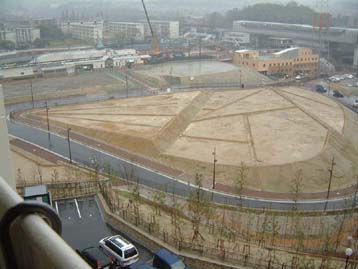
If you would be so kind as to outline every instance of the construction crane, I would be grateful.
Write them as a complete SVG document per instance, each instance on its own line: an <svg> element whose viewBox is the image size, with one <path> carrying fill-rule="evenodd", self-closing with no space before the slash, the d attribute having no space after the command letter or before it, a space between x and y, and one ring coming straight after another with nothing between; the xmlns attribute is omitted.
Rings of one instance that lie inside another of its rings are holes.
<svg viewBox="0 0 358 269"><path fill-rule="evenodd" d="M156 32L153 29L152 24L151 24L149 16L145 5L144 0L141 0L142 2L143 7L145 12L146 18L149 26L153 41L153 49L151 54L154 56L159 56L161 53L161 49L160 51L158 39Z"/></svg>

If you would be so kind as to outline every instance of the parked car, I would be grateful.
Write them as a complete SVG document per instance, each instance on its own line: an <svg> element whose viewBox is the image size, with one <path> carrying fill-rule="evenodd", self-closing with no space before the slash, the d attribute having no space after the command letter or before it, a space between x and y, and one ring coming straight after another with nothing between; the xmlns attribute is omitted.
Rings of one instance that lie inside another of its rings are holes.
<svg viewBox="0 0 358 269"><path fill-rule="evenodd" d="M100 247L110 256L114 259L119 266L124 267L128 266L138 261L139 259L139 254L137 248L123 237L119 235L115 235L113 236L109 236L104 238L99 241Z"/></svg>
<svg viewBox="0 0 358 269"><path fill-rule="evenodd" d="M146 263L140 261L129 266L128 269L190 269L190 267L184 264L182 260L176 255L166 249L162 248L157 251L154 254L153 260Z"/></svg>
<svg viewBox="0 0 358 269"><path fill-rule="evenodd" d="M164 268L173 269L186 269L188 268L178 256L163 248L161 249L160 249L154 253L153 263L153 267L156 268L160 269Z"/></svg>
<svg viewBox="0 0 358 269"><path fill-rule="evenodd" d="M328 92L327 91L322 85L316 85L315 88L316 91L322 93Z"/></svg>
<svg viewBox="0 0 358 269"><path fill-rule="evenodd" d="M356 99L353 104L352 106L355 108L358 108L358 99Z"/></svg>
<svg viewBox="0 0 358 269"><path fill-rule="evenodd" d="M81 251L77 249L76 248L76 252L92 267L90 268L99 269L109 269L114 268L114 263L112 259L108 256L104 254L101 250L95 247L91 247L84 249Z"/></svg>
<svg viewBox="0 0 358 269"><path fill-rule="evenodd" d="M337 98L342 98L345 96L343 94L336 90L333 91L333 96Z"/></svg>

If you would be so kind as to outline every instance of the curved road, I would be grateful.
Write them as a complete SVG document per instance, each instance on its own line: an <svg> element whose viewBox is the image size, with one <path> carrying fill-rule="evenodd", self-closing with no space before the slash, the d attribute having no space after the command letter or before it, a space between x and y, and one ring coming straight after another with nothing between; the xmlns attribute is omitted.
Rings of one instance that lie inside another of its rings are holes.
<svg viewBox="0 0 358 269"><path fill-rule="evenodd" d="M82 144L77 141L71 140L71 148L72 158L76 163L91 167L90 158L94 155L101 168L104 168L104 164L110 164L117 174L125 178L129 171L133 171L140 184L162 190L164 186L168 193L174 193L181 196L186 196L196 187L187 183L157 172L142 166L120 158L98 149ZM57 154L68 159L69 154L68 149L67 138L51 133L51 148L49 144L47 131L41 130L25 124L8 120L7 122L9 133L13 136ZM242 202L243 206L255 208L269 208L279 210L290 210L294 204L294 201L280 200L267 200L258 198L242 197ZM78 103L108 99L110 96L105 95L97 96L88 96L74 97L48 101L49 106L59 105L73 103ZM204 189L207 195L216 202L235 205L239 202L239 197L225 193L213 191L209 189ZM301 210L319 211L324 209L326 200L305 200L303 201L298 201L296 205ZM327 209L339 209L352 207L354 199L353 195L349 197L332 199L328 201ZM32 107L31 103L23 103L25 104L12 105L7 107L7 112L23 110ZM44 106L44 102L38 101L34 106L39 107ZM142 95L142 91L130 93L134 96ZM124 97L124 94L119 93L112 97Z"/></svg>

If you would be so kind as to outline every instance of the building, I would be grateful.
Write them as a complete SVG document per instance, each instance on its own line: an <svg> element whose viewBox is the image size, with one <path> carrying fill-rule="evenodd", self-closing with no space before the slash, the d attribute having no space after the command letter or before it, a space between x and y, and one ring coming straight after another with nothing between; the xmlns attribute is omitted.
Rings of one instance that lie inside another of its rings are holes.
<svg viewBox="0 0 358 269"><path fill-rule="evenodd" d="M9 31L5 30L4 31L0 31L0 40L8 40L14 42L17 47L22 45L25 44L29 44L33 43L36 39L40 39L40 29L38 29L30 27L18 27L13 30Z"/></svg>
<svg viewBox="0 0 358 269"><path fill-rule="evenodd" d="M105 26L105 32L108 37L108 38L113 39L134 40L144 40L144 24L142 23L128 22L107 22Z"/></svg>
<svg viewBox="0 0 358 269"><path fill-rule="evenodd" d="M37 74L38 73L42 75L47 75L55 73L59 73L72 74L80 70L87 71L104 68L119 68L130 65L142 64L151 56L147 55L138 55L135 49L113 50L93 50L87 50L71 51L51 53L38 56L37 58L33 60L32 64L36 65Z"/></svg>
<svg viewBox="0 0 358 269"><path fill-rule="evenodd" d="M273 48L282 49L289 48L293 46L293 40L290 38L271 37L270 37L267 41L267 43L268 47Z"/></svg>
<svg viewBox="0 0 358 269"><path fill-rule="evenodd" d="M103 40L103 34L104 26L102 21L94 21L92 22L66 22L62 23L59 25L61 30L66 34L70 35L74 38L83 40L95 43L99 40Z"/></svg>
<svg viewBox="0 0 358 269"><path fill-rule="evenodd" d="M0 86L0 147L1 151L0 158L0 178L2 177L7 180L7 182L11 187L14 191L16 189L15 186L15 180L12 161L11 159L8 133L6 121L6 115L4 103L4 98L1 84Z"/></svg>
<svg viewBox="0 0 358 269"><path fill-rule="evenodd" d="M246 33L239 32L235 32L231 31L233 32L224 32L222 40L222 42L229 44L230 44L235 47L239 47L243 45L246 45L250 43L250 34Z"/></svg>
<svg viewBox="0 0 358 269"><path fill-rule="evenodd" d="M296 47L294 48L290 48L270 54L265 55L256 50L239 50L234 53L233 59L233 63L248 67L257 70L257 71L266 75L279 75L291 77L298 75L302 75L310 77L313 77L317 75L319 62L319 57L317 54L313 54L312 49Z"/></svg>
<svg viewBox="0 0 358 269"><path fill-rule="evenodd" d="M167 38L174 39L179 38L179 21L168 21L154 20L150 22L154 30L159 38ZM148 23L144 22L144 37L147 38L151 37L151 34L150 29Z"/></svg>
<svg viewBox="0 0 358 269"><path fill-rule="evenodd" d="M36 29L31 27L19 27L18 29L17 27L15 31L16 35L16 43L19 44L24 44L33 43L36 39L40 39L40 29Z"/></svg>
<svg viewBox="0 0 358 269"><path fill-rule="evenodd" d="M254 41L256 48L265 48L265 42L268 38L272 37L287 38L291 39L296 46L307 47L313 48L320 52L320 55L326 57L335 59L336 63L341 63L345 65L352 65L357 68L358 64L358 29L354 28L332 27L324 28L319 33L319 28L311 25L292 24L268 22L250 21L233 21L233 31L238 31L248 33L251 35L252 42Z"/></svg>

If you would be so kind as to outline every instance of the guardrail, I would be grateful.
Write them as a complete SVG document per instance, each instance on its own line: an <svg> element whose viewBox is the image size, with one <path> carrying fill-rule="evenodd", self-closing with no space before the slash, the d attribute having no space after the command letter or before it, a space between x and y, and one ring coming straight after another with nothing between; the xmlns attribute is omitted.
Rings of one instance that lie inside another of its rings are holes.
<svg viewBox="0 0 358 269"><path fill-rule="evenodd" d="M46 269L50 268L67 269L88 269L90 268L75 252L46 222L39 214L26 214L21 216L20 212L20 216L14 220L10 227L9 234L9 238L11 238L11 242L2 242L0 249L3 253L6 248L5 244L11 243L14 252L13 255L16 260L17 268L28 269ZM5 214L11 209L23 202L23 200L0 176L0 220L2 220ZM0 253L0 268L14 269L5 266L5 256Z"/></svg>

